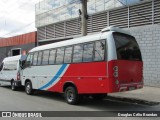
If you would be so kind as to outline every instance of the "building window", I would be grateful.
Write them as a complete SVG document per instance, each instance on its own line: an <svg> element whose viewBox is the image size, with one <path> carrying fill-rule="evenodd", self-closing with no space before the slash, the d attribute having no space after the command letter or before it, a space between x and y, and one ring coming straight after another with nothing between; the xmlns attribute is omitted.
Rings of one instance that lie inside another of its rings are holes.
<svg viewBox="0 0 160 120"><path fill-rule="evenodd" d="M12 56L20 55L21 53L21 48L13 48L15 49L11 49L11 52Z"/></svg>

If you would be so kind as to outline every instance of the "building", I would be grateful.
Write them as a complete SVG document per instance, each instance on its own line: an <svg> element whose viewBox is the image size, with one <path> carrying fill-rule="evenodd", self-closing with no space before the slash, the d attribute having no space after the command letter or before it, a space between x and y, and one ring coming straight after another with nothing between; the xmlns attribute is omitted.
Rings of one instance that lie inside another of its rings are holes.
<svg viewBox="0 0 160 120"><path fill-rule="evenodd" d="M29 33L20 35L12 37L6 38L0 38L0 54L1 52L0 59L0 64L4 58L9 56L13 56L22 54L26 54L29 50L36 46L37 42L37 32L31 32Z"/></svg>
<svg viewBox="0 0 160 120"><path fill-rule="evenodd" d="M142 56L144 63L144 81L145 85L156 86L160 87L160 46L160 0L88 0L88 18L87 33L92 34L98 32L102 29L107 26L117 26L121 28L125 29L131 32L136 38L142 52ZM36 5L36 24L38 36L38 44L41 45L69 39L81 36L81 21L78 13L78 9L81 9L81 5L80 0L61 0L62 2L58 0L44 0ZM130 3L130 1L134 1L134 3Z"/></svg>
<svg viewBox="0 0 160 120"><path fill-rule="evenodd" d="M81 0L43 0L43 1L37 4L36 5L36 26L38 30L38 44L40 45L59 41L73 38L78 37L81 35L81 22L78 10L81 9L82 5L81 4ZM88 2L87 6L89 18L88 19L88 34L95 33L93 32L98 32L106 26L113 25L114 25L111 18L110 20L109 17L113 13L109 14L109 11L113 11L114 13L113 9L117 9L119 7L124 8L121 10L121 14L122 13L125 7L124 6L139 2L141 1L139 0L92 0L88 0ZM127 27L128 21L127 23L126 16L128 19L128 16L126 12L128 12L128 9L125 9L125 12L122 14L125 14L125 22L123 19L123 23L126 22L124 27ZM123 25L124 24L120 25L123 26ZM117 20L116 23L118 22Z"/></svg>

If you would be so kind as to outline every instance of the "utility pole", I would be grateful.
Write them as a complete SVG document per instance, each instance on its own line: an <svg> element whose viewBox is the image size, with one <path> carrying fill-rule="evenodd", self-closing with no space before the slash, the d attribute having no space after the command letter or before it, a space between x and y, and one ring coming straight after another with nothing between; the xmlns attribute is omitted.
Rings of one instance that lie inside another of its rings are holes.
<svg viewBox="0 0 160 120"><path fill-rule="evenodd" d="M88 19L87 10L87 0L81 0L82 4L82 11L81 20L81 24L82 36L86 36L87 34L87 17Z"/></svg>

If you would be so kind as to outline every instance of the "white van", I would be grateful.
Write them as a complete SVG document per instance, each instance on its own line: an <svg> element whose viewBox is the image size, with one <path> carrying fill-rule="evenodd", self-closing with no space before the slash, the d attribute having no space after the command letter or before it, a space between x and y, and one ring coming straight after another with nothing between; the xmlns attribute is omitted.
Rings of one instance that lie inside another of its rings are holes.
<svg viewBox="0 0 160 120"><path fill-rule="evenodd" d="M15 90L17 86L21 86L20 73L21 75L21 67L20 67L22 62L25 60L26 56L24 55L20 55L16 56L8 57L4 58L4 61L3 59L2 63L0 67L0 85L3 86L7 85L11 86L11 89L14 90Z"/></svg>

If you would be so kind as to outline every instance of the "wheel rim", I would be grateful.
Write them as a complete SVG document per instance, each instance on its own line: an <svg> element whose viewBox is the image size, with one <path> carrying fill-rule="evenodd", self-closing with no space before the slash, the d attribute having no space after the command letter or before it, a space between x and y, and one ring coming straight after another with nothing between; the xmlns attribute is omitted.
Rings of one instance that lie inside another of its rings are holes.
<svg viewBox="0 0 160 120"><path fill-rule="evenodd" d="M74 94L73 94L72 90L68 90L67 93L67 100L68 102L72 102L74 98Z"/></svg>
<svg viewBox="0 0 160 120"><path fill-rule="evenodd" d="M30 88L31 88L29 84L27 84L26 87L26 92L29 93L30 92Z"/></svg>

